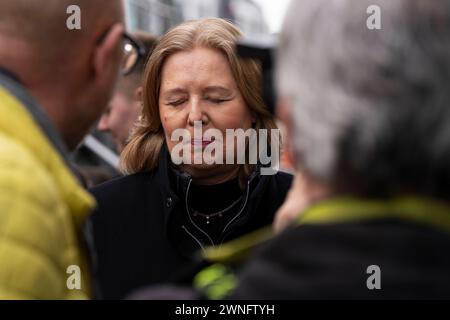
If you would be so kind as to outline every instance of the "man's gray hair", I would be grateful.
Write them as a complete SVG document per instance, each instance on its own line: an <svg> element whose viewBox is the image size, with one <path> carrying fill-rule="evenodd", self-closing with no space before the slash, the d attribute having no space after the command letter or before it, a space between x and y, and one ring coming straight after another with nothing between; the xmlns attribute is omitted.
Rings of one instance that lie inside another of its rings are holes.
<svg viewBox="0 0 450 320"><path fill-rule="evenodd" d="M300 166L315 178L332 183L340 183L344 177L371 190L395 192L409 188L415 191L434 193L438 191L448 193L450 181L450 0L294 0L290 5L281 36L277 57L277 83L279 94L290 102L295 135L293 144ZM369 30L366 23L368 18L367 7L377 5L381 10L381 29Z"/></svg>

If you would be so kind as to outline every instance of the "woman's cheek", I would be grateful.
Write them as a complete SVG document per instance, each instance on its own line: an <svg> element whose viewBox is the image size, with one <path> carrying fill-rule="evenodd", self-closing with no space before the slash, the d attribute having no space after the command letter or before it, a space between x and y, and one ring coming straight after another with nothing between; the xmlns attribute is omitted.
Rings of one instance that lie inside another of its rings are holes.
<svg viewBox="0 0 450 320"><path fill-rule="evenodd" d="M166 137L166 141L168 144L168 145L170 144L170 140L171 134L172 131L170 127L170 123L167 115L165 115L164 111L160 109L161 124Z"/></svg>

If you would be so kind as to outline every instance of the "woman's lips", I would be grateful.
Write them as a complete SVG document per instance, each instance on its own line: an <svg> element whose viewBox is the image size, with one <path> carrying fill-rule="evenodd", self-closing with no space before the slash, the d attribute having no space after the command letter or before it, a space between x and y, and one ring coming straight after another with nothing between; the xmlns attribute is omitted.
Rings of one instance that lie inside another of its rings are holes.
<svg viewBox="0 0 450 320"><path fill-rule="evenodd" d="M212 143L215 140L200 140L192 139L191 141L191 145L194 146L200 146L204 147Z"/></svg>

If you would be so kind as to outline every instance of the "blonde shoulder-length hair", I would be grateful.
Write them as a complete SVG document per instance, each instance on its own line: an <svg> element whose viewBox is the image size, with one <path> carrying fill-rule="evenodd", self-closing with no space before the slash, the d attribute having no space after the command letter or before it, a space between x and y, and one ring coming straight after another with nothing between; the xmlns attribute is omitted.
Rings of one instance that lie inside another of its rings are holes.
<svg viewBox="0 0 450 320"><path fill-rule="evenodd" d="M157 43L148 61L143 80L143 108L142 113L135 126L129 142L121 155L121 168L123 173L128 174L152 170L158 166L159 156L165 138L159 112L159 97L161 81L160 75L164 63L167 58L177 52L191 50L197 47L205 47L215 49L224 53L229 63L238 88L242 95L247 106L256 117L255 129L268 129L270 143L270 133L276 126L273 116L268 112L261 95L261 72L258 64L255 60L238 58L235 52L235 45L238 38L242 36L241 31L231 23L223 19L217 18L208 18L183 23L168 31ZM248 175L254 169L254 165L245 164L240 173L241 177Z"/></svg>

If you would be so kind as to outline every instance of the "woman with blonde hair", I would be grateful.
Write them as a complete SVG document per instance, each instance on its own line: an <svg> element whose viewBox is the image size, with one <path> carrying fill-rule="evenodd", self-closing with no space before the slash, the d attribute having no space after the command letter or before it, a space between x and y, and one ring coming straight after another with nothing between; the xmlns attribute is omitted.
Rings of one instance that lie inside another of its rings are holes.
<svg viewBox="0 0 450 320"><path fill-rule="evenodd" d="M100 206L92 218L94 253L97 262L96 275L102 297L108 299L122 298L138 288L166 281L193 259L194 253L208 246L215 246L272 223L276 211L282 203L293 178L285 173L267 174L269 167L275 165L261 159L263 148L274 160L279 148L272 136L277 132L273 117L267 110L261 97L259 66L254 60L238 58L235 52L235 43L242 33L234 25L222 19L210 18L184 23L172 29L159 40L147 64L143 86L143 112L131 138L122 155L122 167L126 176L99 186L92 190ZM251 138L239 143L239 133L256 132L259 139L256 154L258 161L252 162ZM228 140L230 131L237 135Z"/></svg>

